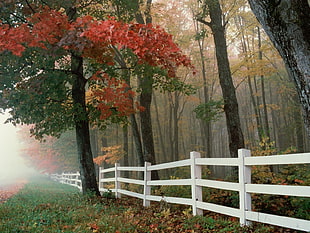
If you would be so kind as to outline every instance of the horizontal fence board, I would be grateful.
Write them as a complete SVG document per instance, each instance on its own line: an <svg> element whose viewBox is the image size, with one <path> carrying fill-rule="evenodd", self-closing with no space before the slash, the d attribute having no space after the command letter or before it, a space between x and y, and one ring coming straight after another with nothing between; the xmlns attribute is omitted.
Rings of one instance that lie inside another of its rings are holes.
<svg viewBox="0 0 310 233"><path fill-rule="evenodd" d="M144 195L142 194L130 191L121 189L116 190L119 191L117 192L128 196L135 197L141 199L145 198L144 197Z"/></svg>
<svg viewBox="0 0 310 233"><path fill-rule="evenodd" d="M294 154L278 155L264 156L260 156L246 157L245 160L245 165L251 166L252 165L270 165L297 164L301 164L310 163L310 153L305 153L303 154Z"/></svg>
<svg viewBox="0 0 310 233"><path fill-rule="evenodd" d="M148 180L147 185L155 186L166 185L192 185L192 182L194 182L190 179L174 179L172 180L159 180L149 181Z"/></svg>
<svg viewBox="0 0 310 233"><path fill-rule="evenodd" d="M220 181L212 180L196 179L196 185L206 187L221 189L227 190L238 191L240 190L240 184L238 183L230 182Z"/></svg>
<svg viewBox="0 0 310 233"><path fill-rule="evenodd" d="M144 185L144 181L142 180L133 179L118 177L117 181L118 180L120 182L128 183L133 184Z"/></svg>
<svg viewBox="0 0 310 233"><path fill-rule="evenodd" d="M104 173L113 172L115 171L115 167L110 167L112 168L100 169L100 173Z"/></svg>
<svg viewBox="0 0 310 233"><path fill-rule="evenodd" d="M203 202L197 201L197 207L201 209L210 211L227 215L237 217L239 218L241 214L241 212L239 209L225 206L220 205L216 204Z"/></svg>
<svg viewBox="0 0 310 233"><path fill-rule="evenodd" d="M149 166L148 169L149 171L165 169L174 168L179 167L188 166L190 165L190 161L192 160L189 159L185 159L187 160L184 160L173 162L166 163L154 165Z"/></svg>
<svg viewBox="0 0 310 233"><path fill-rule="evenodd" d="M188 205L192 205L193 203L192 199L186 198L170 197L164 197L164 201L165 201L169 203L179 204Z"/></svg>
<svg viewBox="0 0 310 233"><path fill-rule="evenodd" d="M161 196L147 195L146 198L147 200L161 202L159 201L163 201L169 203L177 204L192 205L192 199L187 198L171 197Z"/></svg>
<svg viewBox="0 0 310 233"><path fill-rule="evenodd" d="M115 177L111 178L102 178L98 181L101 182L115 182Z"/></svg>
<svg viewBox="0 0 310 233"><path fill-rule="evenodd" d="M147 195L146 196L146 200L155 201L159 202L164 200L162 196Z"/></svg>
<svg viewBox="0 0 310 233"><path fill-rule="evenodd" d="M144 167L118 167L117 170L122 171L144 171Z"/></svg>
<svg viewBox="0 0 310 233"><path fill-rule="evenodd" d="M198 165L209 165L226 166L239 166L240 160L239 158L196 158L195 162L197 166Z"/></svg>
<svg viewBox="0 0 310 233"><path fill-rule="evenodd" d="M280 226L282 227L291 228L298 230L309 232L310 230L310 221L294 218L282 216L267 214L258 212L250 211L246 211L246 218L249 220L258 222L263 223Z"/></svg>
<svg viewBox="0 0 310 233"><path fill-rule="evenodd" d="M99 191L102 192L110 192L114 193L115 191L114 187L113 189L99 188Z"/></svg>
<svg viewBox="0 0 310 233"><path fill-rule="evenodd" d="M246 189L246 192L253 193L265 194L280 195L296 196L303 197L310 197L310 186L306 186L280 185L258 184L247 184L245 185Z"/></svg>

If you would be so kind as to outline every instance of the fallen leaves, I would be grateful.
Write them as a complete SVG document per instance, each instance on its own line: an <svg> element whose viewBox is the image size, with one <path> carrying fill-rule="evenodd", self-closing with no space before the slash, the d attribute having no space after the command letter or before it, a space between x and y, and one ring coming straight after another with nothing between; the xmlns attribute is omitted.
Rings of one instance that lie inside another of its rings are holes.
<svg viewBox="0 0 310 233"><path fill-rule="evenodd" d="M23 187L26 182L27 181L21 180L23 181L18 181L17 183L8 185L0 185L0 203L2 203L4 202L8 199L14 195Z"/></svg>

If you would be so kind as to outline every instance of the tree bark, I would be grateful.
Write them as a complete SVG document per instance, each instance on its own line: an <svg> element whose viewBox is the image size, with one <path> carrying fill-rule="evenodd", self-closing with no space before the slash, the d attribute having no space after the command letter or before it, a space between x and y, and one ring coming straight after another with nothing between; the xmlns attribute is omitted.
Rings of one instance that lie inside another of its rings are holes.
<svg viewBox="0 0 310 233"><path fill-rule="evenodd" d="M268 143L271 141L270 134L270 130L268 118L268 114L266 101L265 86L265 79L264 75L262 75L260 76L261 80L261 90L263 109L264 128L264 136ZM263 60L263 55L261 43L261 38L260 27L257 27L258 33L258 46L259 50L258 57L259 60Z"/></svg>
<svg viewBox="0 0 310 233"><path fill-rule="evenodd" d="M90 134L88 115L86 107L86 101L85 86L88 80L84 78L83 63L83 58L78 54L71 52L71 61L72 83L72 94L73 104L77 114L74 115L75 126L77 146L78 156L80 167L80 173L82 184L82 189L83 193L91 192L100 197L100 194L96 180L95 165L94 167L93 157L91 149ZM66 10L69 20L74 20L77 16L76 12L76 8L72 6Z"/></svg>
<svg viewBox="0 0 310 233"><path fill-rule="evenodd" d="M142 82L141 88L140 101L140 105L146 109L140 113L141 130L141 134L143 143L144 155L144 161L150 162L152 164L156 164L156 159L155 154L153 134L151 115L152 90L153 86L153 77L150 77L149 74L145 74L142 78L140 76L141 84ZM147 0L145 7L146 7L144 13L145 21L140 10L136 14L136 21L141 24L147 24L152 23L152 18L150 13L151 9L152 0ZM157 171L152 171L152 179L158 180L159 176Z"/></svg>
<svg viewBox="0 0 310 233"><path fill-rule="evenodd" d="M310 137L310 39L310 7L308 1L302 0L262 0L258 1L254 0L248 0L252 10L263 27L265 31L279 52L285 63L290 76L294 81L298 93L299 99L302 105L305 125Z"/></svg>
<svg viewBox="0 0 310 233"><path fill-rule="evenodd" d="M208 5L211 22L207 22L203 20L198 20L203 23L204 23L210 27L212 31L214 39L216 54L219 76L220 83L224 100L224 109L229 138L229 146L231 157L238 157L238 149L244 148L244 141L239 115L238 104L234 86L233 83L229 64L225 34L225 27L222 21L222 11L220 5L219 0L211 0L204 2Z"/></svg>
<svg viewBox="0 0 310 233"><path fill-rule="evenodd" d="M80 172L82 184L82 190L84 194L88 192L92 192L98 196L101 196L97 184L95 170L91 148L89 129L89 124L86 106L85 90L85 86L87 81L83 75L83 58L80 56L72 54L71 59L71 68L73 75L72 95L74 107L77 110L78 114L74 115L76 135L78 156L80 165Z"/></svg>
<svg viewBox="0 0 310 233"><path fill-rule="evenodd" d="M144 107L144 111L140 111L141 131L143 143L144 155L144 161L149 162L152 164L156 164L154 145L153 133L151 115L152 90L152 77L148 77L148 75L145 75L143 79L142 90L141 94L140 95L140 105ZM155 171L151 173L152 180L158 180L159 178L158 173L159 172Z"/></svg>

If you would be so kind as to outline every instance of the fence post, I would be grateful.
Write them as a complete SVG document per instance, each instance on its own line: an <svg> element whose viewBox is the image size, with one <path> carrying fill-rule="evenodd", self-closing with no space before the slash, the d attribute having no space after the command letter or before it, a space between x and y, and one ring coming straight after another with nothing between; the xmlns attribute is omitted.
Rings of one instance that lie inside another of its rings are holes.
<svg viewBox="0 0 310 233"><path fill-rule="evenodd" d="M65 173L63 171L61 178L61 183L65 184Z"/></svg>
<svg viewBox="0 0 310 233"><path fill-rule="evenodd" d="M200 165L196 165L196 163L195 159L201 157L199 152L192 151L194 152L190 152L191 166L191 175L192 183L191 187L192 195L192 203L193 201L192 207L193 215L203 215L203 210L198 208L197 207L197 201L202 201L202 187L196 185L196 179L201 179L201 167Z"/></svg>
<svg viewBox="0 0 310 233"><path fill-rule="evenodd" d="M151 166L151 163L147 162L145 162L144 169L144 193L143 206L147 207L150 206L150 200L148 200L147 201L146 196L151 194L151 186L147 185L148 181L152 180L151 179L151 171L148 170L148 167Z"/></svg>
<svg viewBox="0 0 310 233"><path fill-rule="evenodd" d="M249 166L245 166L244 159L251 156L251 151L246 149L239 149L238 152L238 157L240 161L239 166L239 183L240 187L239 194L239 205L241 213L240 218L240 225L243 226L247 226L251 224L251 221L247 221L246 216L246 211L251 211L251 194L246 192L246 184L250 184L251 182L251 167Z"/></svg>
<svg viewBox="0 0 310 233"><path fill-rule="evenodd" d="M99 170L99 176L98 174L99 182L99 191L102 191L104 187L104 183L101 181L104 177L104 173L101 171L104 170L104 167L101 167L100 165Z"/></svg>
<svg viewBox="0 0 310 233"><path fill-rule="evenodd" d="M120 170L118 170L118 168L120 165L119 163L115 163L115 197L117 198L121 198L121 193L120 193L117 191L121 188L120 185L120 181L119 183L118 179L120 176Z"/></svg>

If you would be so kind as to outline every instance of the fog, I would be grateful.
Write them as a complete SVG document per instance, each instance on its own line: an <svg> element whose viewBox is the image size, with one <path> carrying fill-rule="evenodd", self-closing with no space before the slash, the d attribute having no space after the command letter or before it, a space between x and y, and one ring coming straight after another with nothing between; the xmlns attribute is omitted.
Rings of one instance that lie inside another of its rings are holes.
<svg viewBox="0 0 310 233"><path fill-rule="evenodd" d="M13 184L22 180L26 180L30 177L36 174L35 170L27 166L24 159L20 155L20 144L18 141L16 133L18 129L11 124L4 124L5 120L9 117L7 114L0 114L0 186L6 185Z"/></svg>

